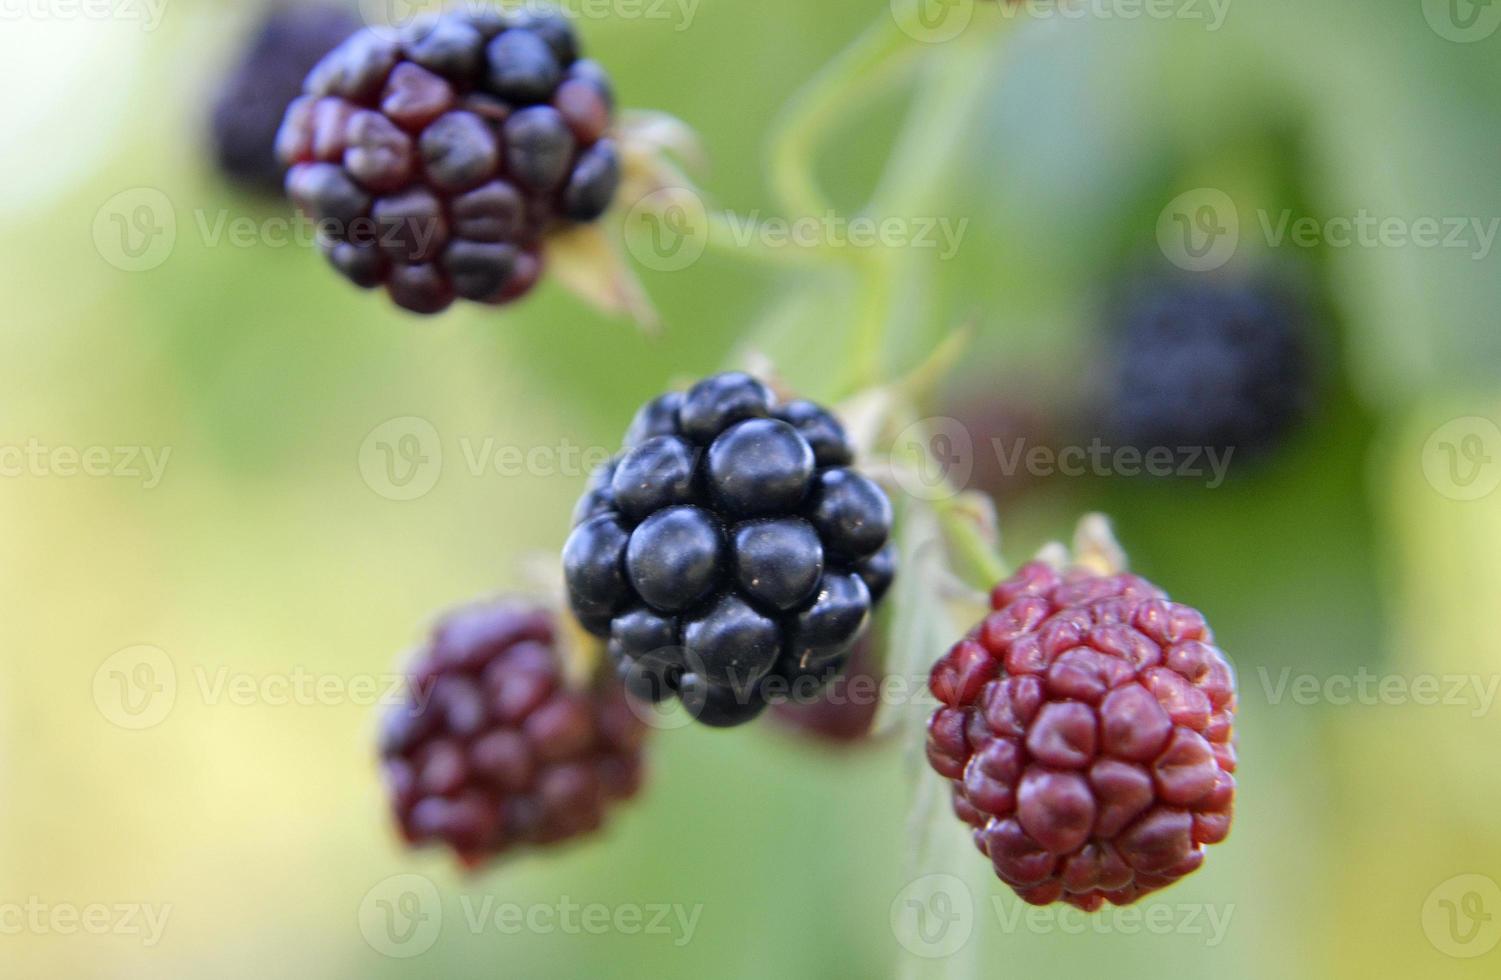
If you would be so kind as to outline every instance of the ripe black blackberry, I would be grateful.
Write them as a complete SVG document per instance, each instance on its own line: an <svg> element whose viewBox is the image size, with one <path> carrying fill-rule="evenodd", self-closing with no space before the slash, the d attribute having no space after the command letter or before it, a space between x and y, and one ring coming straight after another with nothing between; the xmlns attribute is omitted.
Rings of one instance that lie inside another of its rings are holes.
<svg viewBox="0 0 1501 980"><path fill-rule="evenodd" d="M394 37L368 30L355 35L323 59L307 78L304 95L291 104L278 139L278 154L289 167L286 184L289 195L319 226L325 254L338 271L362 288L384 285L397 305L418 313L439 313L458 297L495 306L514 301L532 289L542 272L542 243L550 232L597 219L611 205L620 179L620 160L610 132L614 103L609 80L598 64L578 57L578 39L562 14L529 11L455 11L420 20Z"/></svg>
<svg viewBox="0 0 1501 980"><path fill-rule="evenodd" d="M361 26L350 11L340 6L313 4L273 7L262 20L245 47L235 68L224 80L213 103L209 129L216 162L226 176L250 190L267 194L281 193L285 169L276 155L276 137L289 104L301 93L305 77L320 59Z"/></svg>
<svg viewBox="0 0 1501 980"><path fill-rule="evenodd" d="M406 702L389 710L382 722L379 754L403 839L413 845L442 844L452 849L466 866L475 867L511 849L550 844L597 830L609 805L635 795L641 780L644 725L628 703L620 685L608 675L580 683L570 679L559 650L552 611L516 601L499 601L462 608L441 619L409 670Z"/></svg>
<svg viewBox="0 0 1501 980"><path fill-rule="evenodd" d="M685 393L669 393L643 406L630 427L622 454L598 472L576 511L576 524L562 557L572 607L586 628L609 641L609 651L632 690L658 701L675 692L698 721L721 728L747 722L794 684L822 680L841 667L895 573L888 538L892 518L889 500L877 485L851 468L853 449L836 417L806 400L781 404L767 386L743 373L726 373L704 380Z"/></svg>
<svg viewBox="0 0 1501 980"><path fill-rule="evenodd" d="M1311 369L1300 309L1292 297L1262 283L1238 283L1202 278L1148 282L1123 300L1107 356L1105 395L1101 421L1106 435L1119 444L1146 450L1155 447L1201 447L1251 456L1273 451L1306 415L1311 399Z"/></svg>

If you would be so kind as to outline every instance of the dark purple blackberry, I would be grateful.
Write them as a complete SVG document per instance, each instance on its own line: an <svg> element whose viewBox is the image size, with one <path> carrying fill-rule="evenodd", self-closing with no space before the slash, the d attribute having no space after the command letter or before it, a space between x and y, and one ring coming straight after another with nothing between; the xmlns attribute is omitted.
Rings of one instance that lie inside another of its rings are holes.
<svg viewBox="0 0 1501 980"><path fill-rule="evenodd" d="M596 63L578 58L578 41L568 20L557 13L459 10L420 20L394 37L368 30L355 35L324 57L308 75L301 96L290 104L275 143L279 157L289 168L286 188L299 207L318 223L321 246L335 268L361 288L384 284L397 304L415 313L436 313L460 298L491 305L507 304L528 292L541 277L543 245L551 232L598 219L612 203L621 178L617 145L608 137L614 105L608 79Z"/></svg>
<svg viewBox="0 0 1501 980"><path fill-rule="evenodd" d="M380 740L382 764L401 834L411 845L445 844L467 865L473 868L515 848L547 845L597 830L609 805L633 796L641 784L643 726L615 678L607 675L582 686L571 685L555 643L553 615L548 609L502 600L457 610L440 621L409 671L407 698L383 717Z"/></svg>
<svg viewBox="0 0 1501 980"><path fill-rule="evenodd" d="M639 688L657 700L675 691L698 720L720 728L749 721L797 680L837 672L892 580L895 561L887 541L892 518L890 502L878 486L848 467L855 456L843 429L830 413L805 401L780 404L770 388L745 374L731 372L706 379L685 393L666 394L643 406L631 424L622 453L596 473L575 512L575 528L562 554L571 607L587 629L609 640L608 649L633 690Z"/></svg>
<svg viewBox="0 0 1501 980"><path fill-rule="evenodd" d="M258 193L275 194L281 191L285 170L276 154L276 137L289 104L301 94L305 77L320 59L361 26L350 10L337 6L314 4L274 7L267 12L245 46L234 69L224 79L216 95L210 119L210 136L217 166L230 179Z"/></svg>
<svg viewBox="0 0 1501 980"><path fill-rule="evenodd" d="M1142 286L1122 302L1107 358L1105 394L1101 422L1106 436L1119 445L1130 445L1145 451L1153 447L1200 447L1250 456L1263 455L1276 448L1307 414L1311 399L1311 368L1300 308L1291 297L1260 283L1237 283L1206 279L1171 279Z"/></svg>
<svg viewBox="0 0 1501 980"><path fill-rule="evenodd" d="M772 717L790 730L827 745L844 746L871 742L873 727L881 706L881 685L885 675L876 653L871 631L866 633L848 655L836 674L813 678L814 683L804 688L794 685L789 698L772 706Z"/></svg>

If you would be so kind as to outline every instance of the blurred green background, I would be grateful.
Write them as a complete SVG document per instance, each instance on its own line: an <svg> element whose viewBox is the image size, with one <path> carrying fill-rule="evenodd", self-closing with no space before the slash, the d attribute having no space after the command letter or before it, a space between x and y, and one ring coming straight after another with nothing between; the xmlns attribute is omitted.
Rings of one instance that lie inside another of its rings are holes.
<svg viewBox="0 0 1501 980"><path fill-rule="evenodd" d="M911 257L886 368L901 374L961 320L978 329L958 386L1055 410L1084 382L1102 298L1123 269L1159 252L1158 219L1179 195L1209 187L1233 200L1241 231L1230 270L1285 269L1315 295L1324 380L1316 413L1284 452L1219 487L1118 478L1041 480L1001 507L1008 558L1019 561L1090 508L1110 512L1137 569L1206 612L1241 674L1240 787L1235 832L1189 880L1143 904L1168 907L1167 930L1022 917L953 821L951 849L910 861L911 762L899 741L834 755L771 729L665 732L654 741L649 789L593 842L464 878L440 854L403 854L386 819L371 746L374 712L352 685L384 675L439 609L527 582L523 556L556 553L585 474L563 463L517 477L474 462L489 449L613 445L632 409L673 380L717 369L751 336L812 396L837 397L846 378L819 353L839 346L848 284L712 252L684 272L641 272L665 324L656 340L592 311L552 282L517 310L458 309L422 322L341 284L306 247L213 238L216 223L285 213L225 186L204 160L207 97L260 11L255 4L117 2L100 6L8 5L0 35L0 216L6 307L0 342L4 665L0 680L0 961L13 977L877 977L907 972L960 976L1496 976L1501 968L1501 767L1497 767L1501 568L1501 475L1501 266L1489 248L1271 243L1263 215L1492 221L1501 216L1501 6L1416 0L1087 3L1084 18L1032 4L996 32L996 11L947 6L974 21L958 40L923 47L930 76L963 71L962 140L901 162L925 177L924 214L969 220L956 257ZM698 129L713 163L702 184L736 213L774 215L763 149L783 104L887 5L883 3L704 0L686 9L619 4L579 28L628 105L669 111ZM912 96L898 86L834 129L818 173L836 204L854 207L876 182ZM899 942L892 917L914 875L956 874L973 908L972 935L954 957L924 961ZM472 926L486 901L552 909L564 903L698 909L692 933ZM442 932L420 956L385 956L365 917L393 874L425 877L437 892ZM407 417L427 422L443 461L418 499L392 499L369 461L382 424ZM118 243L151 193L170 202L171 246L138 270ZM1282 680L1358 678L1363 670L1397 691L1366 704L1293 695ZM148 720L121 710L119 685L159 658ZM1461 479L1445 467L1454 446L1482 447ZM304 699L280 685L312 677L335 693ZM98 446L110 472L67 474ZM1437 704L1415 695L1422 678L1437 679Z"/></svg>

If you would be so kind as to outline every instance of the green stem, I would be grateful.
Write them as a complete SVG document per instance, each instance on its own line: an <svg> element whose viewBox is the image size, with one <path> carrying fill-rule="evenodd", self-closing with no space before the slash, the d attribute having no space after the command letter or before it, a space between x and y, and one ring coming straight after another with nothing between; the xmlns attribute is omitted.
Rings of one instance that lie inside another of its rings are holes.
<svg viewBox="0 0 1501 980"><path fill-rule="evenodd" d="M927 506L938 524L956 572L971 587L986 593L1009 574L1008 567L997 551L997 543L987 531L987 515L977 503L979 495L964 493L946 476L916 506ZM911 468L923 472L933 472L940 464L928 456L930 443L925 432L920 440L910 439L893 448L892 465Z"/></svg>
<svg viewBox="0 0 1501 980"><path fill-rule="evenodd" d="M920 53L896 17L886 14L795 95L775 125L770 148L771 187L785 213L792 215L820 215L832 210L814 175L814 162L820 140L826 137L842 115L876 92Z"/></svg>
<svg viewBox="0 0 1501 980"><path fill-rule="evenodd" d="M995 31L978 31L949 43L943 59L928 62L917 97L868 209L873 213L909 215L930 206L936 190L948 183L951 163L961 142L968 134L965 122L972 116L975 104L987 96L984 81L996 55Z"/></svg>
<svg viewBox="0 0 1501 980"><path fill-rule="evenodd" d="M855 389L871 387L883 382L885 369L885 338L893 313L893 299L895 292L895 263L883 252L878 250L869 253L861 265L861 306L854 336Z"/></svg>
<svg viewBox="0 0 1501 980"><path fill-rule="evenodd" d="M950 42L942 60L927 61L920 90L874 195L863 212L874 217L901 216L913 219L931 210L937 190L949 176L945 164L954 157L975 102L983 97L982 77L994 53L992 32L976 31L973 36ZM877 249L861 265L865 302L855 331L857 382L865 386L880 383L884 378L888 331L901 327L892 303L918 256Z"/></svg>
<svg viewBox="0 0 1501 980"><path fill-rule="evenodd" d="M775 246L768 241L770 237L753 218L740 227L731 226L726 212L714 211L708 214L706 245L719 251L778 266L807 266L827 261L829 248L825 242L810 246L791 241Z"/></svg>
<svg viewBox="0 0 1501 980"><path fill-rule="evenodd" d="M1011 573L991 541L985 536L973 513L962 505L963 498L958 496L934 502L934 510L951 552L956 557L955 570L966 583L980 591L986 593Z"/></svg>

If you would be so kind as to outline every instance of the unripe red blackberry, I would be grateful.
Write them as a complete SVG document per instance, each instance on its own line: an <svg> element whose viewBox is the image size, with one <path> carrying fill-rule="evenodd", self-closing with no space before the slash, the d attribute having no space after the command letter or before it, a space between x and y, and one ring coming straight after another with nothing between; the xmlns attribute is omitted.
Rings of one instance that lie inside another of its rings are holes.
<svg viewBox="0 0 1501 980"><path fill-rule="evenodd" d="M217 164L225 176L253 191L270 194L281 192L285 170L276 155L276 135L290 103L301 94L305 77L321 58L360 27L352 12L340 6L317 3L273 7L255 29L232 72L225 78L215 98L210 121L210 135Z"/></svg>
<svg viewBox="0 0 1501 980"><path fill-rule="evenodd" d="M437 313L459 298L496 306L528 293L542 272L542 243L552 232L599 218L611 204L620 180L620 159L609 132L614 114L610 80L596 63L579 58L573 27L558 13L454 11L421 20L393 37L367 30L348 39L312 69L302 96L289 107L276 147L288 170L286 191L317 224L327 258L342 274L363 288L384 285L397 305L418 313Z"/></svg>
<svg viewBox="0 0 1501 980"><path fill-rule="evenodd" d="M583 684L571 680L560 652L551 611L512 600L460 608L439 621L409 670L405 703L388 710L381 727L380 755L393 807L404 840L415 846L439 844L449 846L466 866L474 867L514 849L551 844L598 830L612 804L632 797L640 787L645 726L626 701L624 689L608 670Z"/></svg>
<svg viewBox="0 0 1501 980"><path fill-rule="evenodd" d="M854 453L842 426L830 412L808 401L781 402L765 384L741 372L726 372L651 401L639 411L626 436L624 452L598 472L575 512L576 525L561 556L571 605L584 628L609 641L609 652L623 668L652 671L661 683L635 677L631 686L667 686L702 723L722 728L749 722L799 678L841 665L894 576L894 555L887 542L894 514L884 490L852 467Z"/></svg>
<svg viewBox="0 0 1501 980"><path fill-rule="evenodd" d="M975 843L991 860L998 876L1033 905L1063 901L1090 912L1107 902L1125 905L1199 868L1206 845L1221 842L1229 832L1235 784L1234 717L1236 702L1233 672L1201 615L1137 576L1076 569L1061 573L1041 562L1028 565L993 590L991 613L933 667L929 687L942 704L929 721L927 753L934 770L951 781L955 813L974 828Z"/></svg>

